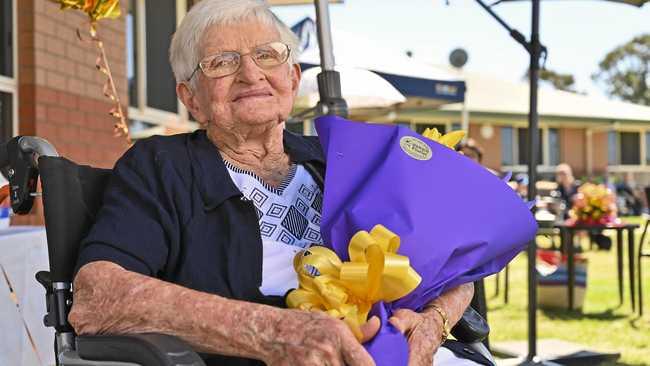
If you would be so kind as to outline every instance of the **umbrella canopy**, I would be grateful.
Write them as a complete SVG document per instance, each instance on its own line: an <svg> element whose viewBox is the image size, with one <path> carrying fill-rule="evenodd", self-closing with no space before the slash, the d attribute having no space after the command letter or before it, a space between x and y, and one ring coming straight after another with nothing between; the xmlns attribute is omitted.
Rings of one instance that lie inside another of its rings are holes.
<svg viewBox="0 0 650 366"><path fill-rule="evenodd" d="M405 102L406 98L387 81L375 73L364 69L349 67L335 67L341 76L341 92L350 109L389 108L396 104ZM317 76L321 71L320 67L312 67L303 72L297 98L295 105L299 108L310 108L315 106L320 98L317 81Z"/></svg>
<svg viewBox="0 0 650 366"><path fill-rule="evenodd" d="M372 71L388 81L394 88L408 98L402 107L436 107L442 104L463 102L465 93L465 82L444 69L417 60L409 57L400 50L391 52L383 45L357 35L337 30L332 33L336 65L364 69ZM300 55L299 60L304 70L320 64L320 50L317 40L315 22L310 18L305 18L293 26L292 30L297 34L300 40Z"/></svg>

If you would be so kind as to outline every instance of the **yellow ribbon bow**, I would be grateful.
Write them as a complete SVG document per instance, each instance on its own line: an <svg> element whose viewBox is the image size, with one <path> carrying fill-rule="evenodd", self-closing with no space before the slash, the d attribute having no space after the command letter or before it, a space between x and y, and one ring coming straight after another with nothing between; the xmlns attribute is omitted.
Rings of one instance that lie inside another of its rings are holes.
<svg viewBox="0 0 650 366"><path fill-rule="evenodd" d="M292 291L287 297L288 307L306 310L320 310L345 321L358 339L361 339L360 325L366 322L368 314L373 304L379 301L391 302L403 297L415 289L421 283L421 276L410 266L409 257L396 254L400 244L400 237L381 225L377 225L369 232L361 230L351 238L348 248L350 262L342 262L335 252L322 246L314 246L294 257L294 268L299 276L299 289Z"/></svg>
<svg viewBox="0 0 650 366"><path fill-rule="evenodd" d="M461 130L453 131L443 135L435 128L428 128L421 134L425 137L437 142L450 148L454 149L457 144L466 136L466 132Z"/></svg>
<svg viewBox="0 0 650 366"><path fill-rule="evenodd" d="M89 17L92 23L93 23L103 18L109 18L113 19L118 18L121 14L119 4L119 0L49 0L60 5L62 11L70 8L80 10L86 13Z"/></svg>

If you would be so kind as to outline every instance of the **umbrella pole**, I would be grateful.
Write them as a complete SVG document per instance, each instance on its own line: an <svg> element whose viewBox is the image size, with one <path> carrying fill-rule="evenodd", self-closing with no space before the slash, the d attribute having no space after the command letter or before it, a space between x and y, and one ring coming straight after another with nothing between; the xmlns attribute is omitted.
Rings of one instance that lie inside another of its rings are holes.
<svg viewBox="0 0 650 366"><path fill-rule="evenodd" d="M537 169L539 146L538 111L537 112L539 69L541 55L547 51L540 41L539 32L540 0L532 0L532 17L531 38L529 43L522 33L512 28L502 19L482 0L474 0L508 31L512 38L524 47L530 55L529 79L530 83L530 101L528 135L528 174L529 178L528 191L528 201L536 200L536 193ZM527 251L528 263L527 267L528 275L528 353L524 364L537 364L537 292L536 253L537 249L535 238L528 244Z"/></svg>
<svg viewBox="0 0 650 366"><path fill-rule="evenodd" d="M528 196L529 201L535 200L537 194L536 190L538 154L539 150L538 108L538 96L539 62L541 54L541 45L539 37L540 0L532 0L532 24L530 44L530 102L529 117L528 140L529 157L528 168L529 175ZM527 361L534 362L537 354L536 344L537 326L537 321L536 317L537 309L537 291L536 254L537 248L535 238L528 245L527 253L528 271L528 350Z"/></svg>
<svg viewBox="0 0 650 366"><path fill-rule="evenodd" d="M321 66L321 73L318 74L317 78L320 100L317 105L317 115L336 115L346 117L348 113L346 101L342 97L341 91L340 76L338 72L334 70L335 63L334 58L329 13L329 0L315 0L317 30L320 54Z"/></svg>

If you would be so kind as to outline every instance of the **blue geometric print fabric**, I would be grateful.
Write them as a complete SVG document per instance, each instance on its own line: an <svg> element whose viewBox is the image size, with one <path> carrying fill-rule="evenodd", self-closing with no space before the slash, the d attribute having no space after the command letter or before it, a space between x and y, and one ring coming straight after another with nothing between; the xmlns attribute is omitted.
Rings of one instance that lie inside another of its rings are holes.
<svg viewBox="0 0 650 366"><path fill-rule="evenodd" d="M233 181L245 197L253 202L258 216L262 240L266 238L287 244L304 248L316 243L321 245L320 228L320 218L322 207L322 193L308 172L301 166L293 164L286 179L277 187L270 186L254 173L235 166L226 160L225 164Z"/></svg>
<svg viewBox="0 0 650 366"><path fill-rule="evenodd" d="M246 198L253 202L259 221L259 226L263 247L262 285L259 290L266 295L284 295L289 290L298 286L296 275L292 265L294 256L299 252L315 244L323 244L320 232L321 213L323 197L320 189L311 176L302 165L292 165L288 175L278 187L270 186L254 173L237 167L229 162L225 162L232 180Z"/></svg>

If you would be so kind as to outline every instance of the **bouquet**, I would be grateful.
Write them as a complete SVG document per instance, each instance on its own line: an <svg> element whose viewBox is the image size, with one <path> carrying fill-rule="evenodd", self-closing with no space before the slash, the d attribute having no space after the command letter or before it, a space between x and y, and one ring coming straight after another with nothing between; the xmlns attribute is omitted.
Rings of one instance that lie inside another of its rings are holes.
<svg viewBox="0 0 650 366"><path fill-rule="evenodd" d="M617 210L615 197L612 191L604 185L599 184L586 183L579 187L578 192L573 198L573 206L569 213L571 221L585 225L604 225L617 222Z"/></svg>
<svg viewBox="0 0 650 366"><path fill-rule="evenodd" d="M404 336L387 322L393 311L400 308L419 310L446 290L500 271L535 235L536 223L526 204L503 181L475 162L440 143L428 139L404 127L351 122L338 117L328 116L317 119L316 126L327 160L321 230L326 248L312 247L294 262L301 284L300 290L291 292L289 306L305 309L323 309L352 325L363 322L370 315L379 315L382 325L378 335L364 345L379 365L406 365L408 358L408 345Z"/></svg>

